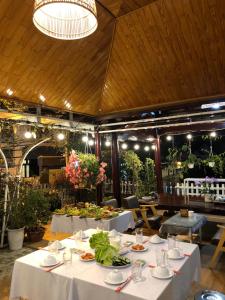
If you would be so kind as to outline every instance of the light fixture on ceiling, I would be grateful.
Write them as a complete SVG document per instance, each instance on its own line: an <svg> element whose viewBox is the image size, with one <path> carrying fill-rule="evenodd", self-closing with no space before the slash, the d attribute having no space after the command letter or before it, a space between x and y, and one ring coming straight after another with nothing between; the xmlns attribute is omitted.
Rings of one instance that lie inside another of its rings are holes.
<svg viewBox="0 0 225 300"><path fill-rule="evenodd" d="M217 133L214 131L210 133L210 137L216 137Z"/></svg>
<svg viewBox="0 0 225 300"><path fill-rule="evenodd" d="M74 40L83 38L90 35L96 30L98 25L97 18L97 12L96 7L95 0L35 0L34 4L33 21L34 25L43 33L49 36L57 39L68 40Z"/></svg>
<svg viewBox="0 0 225 300"><path fill-rule="evenodd" d="M46 98L41 94L40 93L39 98L41 102L45 102Z"/></svg>
<svg viewBox="0 0 225 300"><path fill-rule="evenodd" d="M172 140L172 136L170 135L169 134L166 138L167 141L171 141Z"/></svg>
<svg viewBox="0 0 225 300"><path fill-rule="evenodd" d="M186 138L189 140L193 139L192 138L192 134L187 134Z"/></svg>
<svg viewBox="0 0 225 300"><path fill-rule="evenodd" d="M150 151L150 147L149 146L145 146L144 149L146 152Z"/></svg>
<svg viewBox="0 0 225 300"><path fill-rule="evenodd" d="M151 148L152 150L156 150L156 145L152 145Z"/></svg>
<svg viewBox="0 0 225 300"><path fill-rule="evenodd" d="M105 146L108 147L112 146L111 145L111 142L108 140L105 141Z"/></svg>
<svg viewBox="0 0 225 300"><path fill-rule="evenodd" d="M61 141L65 139L65 137L64 133L58 133L57 138L60 142Z"/></svg>
<svg viewBox="0 0 225 300"><path fill-rule="evenodd" d="M223 101L224 102L220 102L205 104L201 105L201 109L209 109L207 108L219 109L221 106L225 106L225 102Z"/></svg>
<svg viewBox="0 0 225 300"><path fill-rule="evenodd" d="M124 151L125 150L128 148L128 145L125 143L122 143L121 147Z"/></svg>
<svg viewBox="0 0 225 300"><path fill-rule="evenodd" d="M145 140L152 142L154 139L153 137L150 137Z"/></svg>
<svg viewBox="0 0 225 300"><path fill-rule="evenodd" d="M140 145L139 144L135 144L134 147L135 150L139 150L140 149Z"/></svg>
<svg viewBox="0 0 225 300"><path fill-rule="evenodd" d="M13 92L9 87L6 91L6 93L10 96L14 95L13 94Z"/></svg>
<svg viewBox="0 0 225 300"><path fill-rule="evenodd" d="M27 131L24 133L24 137L27 139L33 138L32 137L32 132L31 131Z"/></svg>

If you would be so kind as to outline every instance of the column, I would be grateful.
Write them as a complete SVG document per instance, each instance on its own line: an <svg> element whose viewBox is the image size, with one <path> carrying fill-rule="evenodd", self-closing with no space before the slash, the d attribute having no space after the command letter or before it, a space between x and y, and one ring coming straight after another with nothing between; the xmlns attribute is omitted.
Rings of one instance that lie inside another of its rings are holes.
<svg viewBox="0 0 225 300"><path fill-rule="evenodd" d="M113 190L114 198L117 199L119 208L121 205L121 199L120 180L120 170L119 155L119 151L117 137L117 133L113 132L115 133L112 133L111 155L112 163L112 174L113 186Z"/></svg>
<svg viewBox="0 0 225 300"><path fill-rule="evenodd" d="M95 136L95 154L97 157L100 162L101 160L101 137L98 131L97 133L96 131ZM102 184L99 184L97 187L97 204L100 204L101 203L103 199L103 195Z"/></svg>

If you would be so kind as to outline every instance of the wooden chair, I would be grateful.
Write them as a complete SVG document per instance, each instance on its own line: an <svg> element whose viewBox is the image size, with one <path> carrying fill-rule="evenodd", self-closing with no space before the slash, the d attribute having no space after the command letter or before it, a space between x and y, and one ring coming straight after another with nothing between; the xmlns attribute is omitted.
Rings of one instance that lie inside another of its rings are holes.
<svg viewBox="0 0 225 300"><path fill-rule="evenodd" d="M223 225L218 225L220 224L216 225L220 228L221 234L219 242L216 248L210 263L210 267L213 268L215 266L216 262L217 259L219 254L221 253L219 252L225 252L225 245L224 247L225 241L225 226Z"/></svg>

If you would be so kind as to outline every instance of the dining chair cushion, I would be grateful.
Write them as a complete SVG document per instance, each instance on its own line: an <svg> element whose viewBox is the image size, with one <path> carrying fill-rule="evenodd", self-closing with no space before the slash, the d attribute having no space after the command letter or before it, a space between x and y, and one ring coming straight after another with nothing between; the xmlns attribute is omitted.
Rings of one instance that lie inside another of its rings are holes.
<svg viewBox="0 0 225 300"><path fill-rule="evenodd" d="M140 207L139 204L138 198L134 195L127 197L124 198L122 203L124 208L132 209L133 208L138 208Z"/></svg>
<svg viewBox="0 0 225 300"><path fill-rule="evenodd" d="M112 206L114 208L118 208L118 203L116 199L112 199L105 201L101 202L101 206Z"/></svg>

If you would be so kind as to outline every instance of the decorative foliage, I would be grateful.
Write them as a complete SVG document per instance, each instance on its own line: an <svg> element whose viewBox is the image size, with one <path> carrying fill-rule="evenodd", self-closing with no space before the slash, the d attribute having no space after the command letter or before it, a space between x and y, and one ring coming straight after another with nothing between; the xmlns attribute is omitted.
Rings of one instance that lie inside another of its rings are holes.
<svg viewBox="0 0 225 300"><path fill-rule="evenodd" d="M99 162L96 156L92 154L76 153L73 149L69 158L69 162L67 166L66 167L66 173L71 183L74 185L75 189L95 189L97 185L105 181L106 180L105 169L107 165L107 164L103 162L99 163Z"/></svg>
<svg viewBox="0 0 225 300"><path fill-rule="evenodd" d="M145 194L149 194L153 191L155 190L156 184L155 172L154 167L155 167L154 160L153 160L150 158L146 158L145 165L144 164L145 178Z"/></svg>
<svg viewBox="0 0 225 300"><path fill-rule="evenodd" d="M27 106L23 105L22 103L17 101L11 100L0 98L0 104L2 104L4 108L5 108L9 111L12 111L23 112L27 110Z"/></svg>
<svg viewBox="0 0 225 300"><path fill-rule="evenodd" d="M217 179L213 178L206 177L204 181L200 181L196 180L195 182L195 186L196 185L200 187L199 190L200 188L200 193L205 195L207 194L211 194L211 195L216 193L216 192L212 187L213 183L217 182Z"/></svg>

